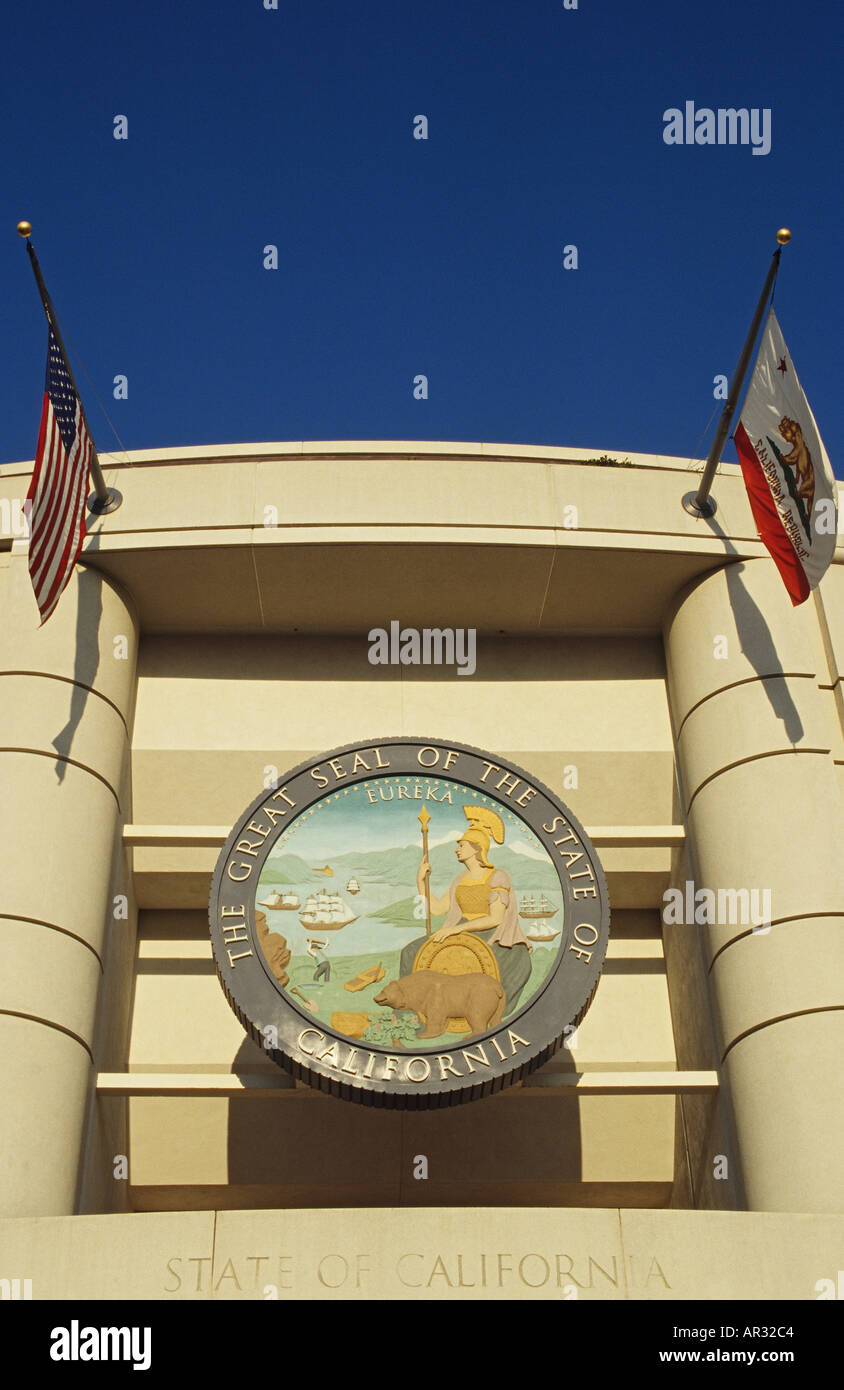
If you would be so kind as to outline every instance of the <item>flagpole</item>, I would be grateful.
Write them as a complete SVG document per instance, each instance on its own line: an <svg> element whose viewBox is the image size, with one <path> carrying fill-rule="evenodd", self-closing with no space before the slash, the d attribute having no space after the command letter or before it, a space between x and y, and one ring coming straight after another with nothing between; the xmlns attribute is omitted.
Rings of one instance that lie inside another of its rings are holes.
<svg viewBox="0 0 844 1390"><path fill-rule="evenodd" d="M697 492L686 494L682 500L683 508L695 517L710 517L716 512L716 503L709 495L712 484L742 388L758 333L777 274L783 246L791 240L791 232L783 227L777 233L778 247L774 253L750 329L735 370L727 398Z"/></svg>
<svg viewBox="0 0 844 1390"><path fill-rule="evenodd" d="M121 505L123 498L119 491L106 485L93 441L92 434L59 327L56 314L31 240L32 226L23 220L17 227L18 232L26 241L27 250L46 316L56 341L69 377L76 393L81 417L91 441L90 473L95 492L87 501L88 509L97 516L113 512Z"/></svg>

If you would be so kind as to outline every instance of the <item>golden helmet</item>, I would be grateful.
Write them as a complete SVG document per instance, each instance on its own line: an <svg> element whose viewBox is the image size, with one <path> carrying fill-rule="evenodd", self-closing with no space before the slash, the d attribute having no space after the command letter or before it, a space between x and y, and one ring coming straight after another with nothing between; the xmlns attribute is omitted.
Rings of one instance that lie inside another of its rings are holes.
<svg viewBox="0 0 844 1390"><path fill-rule="evenodd" d="M491 839L498 844L504 843L504 827L500 816L495 812L485 807L471 806L464 806L463 810L469 823L469 828L458 835L458 841L466 840L479 846L481 850L480 862L485 869L492 867L487 858Z"/></svg>

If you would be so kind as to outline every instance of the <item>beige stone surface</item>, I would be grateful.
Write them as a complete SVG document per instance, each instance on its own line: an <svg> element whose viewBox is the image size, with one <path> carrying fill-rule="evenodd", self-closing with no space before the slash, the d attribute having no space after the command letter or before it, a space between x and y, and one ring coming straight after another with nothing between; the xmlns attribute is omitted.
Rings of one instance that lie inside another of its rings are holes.
<svg viewBox="0 0 844 1390"><path fill-rule="evenodd" d="M831 758L808 753L765 758L735 766L710 782L698 793L689 816L689 826L697 849L698 885L713 888L770 890L773 921L810 916L840 914L844 908L844 858L841 854L842 818ZM706 927L707 949L710 961L715 952L748 928L727 923ZM811 849L803 849L802 833L810 834Z"/></svg>
<svg viewBox="0 0 844 1390"><path fill-rule="evenodd" d="M672 820L672 754L660 653L653 641L537 640L491 639L492 679L460 681L449 671L380 668L369 665L366 639L240 638L230 644L207 638L151 638L142 645L133 756L135 818L144 824L166 803L174 820L194 820L200 812L218 823L231 823L273 773L295 765L321 748L387 731L408 735L436 727L441 735L496 748L502 727L519 736L500 750L565 796L577 814L601 813L620 823L664 823ZM140 899L145 907L202 906L217 855L202 850L138 850L133 858ZM624 907L655 905L665 887L668 859L662 851L610 851L603 858L615 904ZM343 697L338 705L320 698L325 685L339 679ZM561 720L572 742L557 752ZM516 725L510 717L514 698L521 713ZM246 679L231 679L245 669L255 672ZM291 733L302 741L291 747Z"/></svg>
<svg viewBox="0 0 844 1390"><path fill-rule="evenodd" d="M202 460L184 461L177 467L169 467L163 480L153 467L141 465L130 477L123 473L123 483L116 482L123 493L123 501L119 509L108 516L101 529L104 538L131 532L154 533L158 543L166 545L168 533L183 527L199 530L218 525L221 516L226 517L226 527L249 526L253 518L255 482L253 468L232 460L219 459L211 468Z"/></svg>
<svg viewBox="0 0 844 1390"><path fill-rule="evenodd" d="M213 1190L234 1183L251 1190L253 1202L325 1202L327 1191L381 1204L386 1200L437 1205L445 1201L489 1202L499 1182L519 1201L572 1200L572 1192L607 1184L647 1201L663 1201L672 1183L675 1111L673 1097L571 1098L553 1092L524 1098L514 1092L477 1105L428 1114L389 1115L322 1098L286 1101L270 1115L261 1101L135 1100L131 1102L131 1172L136 1201L153 1205L164 1189L182 1189L181 1204L216 1202ZM141 922L129 1070L276 1071L245 1033L226 1002L215 976L205 914L143 912ZM614 921L608 961L595 1001L572 1042L536 1075L553 1075L562 1069L674 1070L675 1060L656 914L619 912ZM413 1154L422 1151L431 1157L431 1177L425 1185L411 1180ZM333 1139L326 1147L319 1137L328 1126Z"/></svg>
<svg viewBox="0 0 844 1390"><path fill-rule="evenodd" d="M245 807L259 795L274 769L280 773L326 751L315 746L292 747L268 745L260 749L218 750L214 748L181 750L134 747L132 756L134 820L140 825L155 824L162 807L166 807L170 823L231 826ZM570 749L555 751L533 748L514 749L496 746L494 751L520 765L559 795L585 825L671 825L674 820L673 753L667 749L634 752ZM364 739L372 735L372 720L365 727ZM639 857L624 867L643 863Z"/></svg>
<svg viewBox="0 0 844 1390"><path fill-rule="evenodd" d="M0 800L0 910L16 919L46 922L89 944L100 956L108 909L107 892L119 811L113 792L103 780L72 764L63 763L57 768L54 760L27 752L0 752L0 780L6 792Z"/></svg>
<svg viewBox="0 0 844 1390"><path fill-rule="evenodd" d="M680 1095L677 1099L675 1182L672 1198L672 1206L720 1209L735 1209L743 1205L733 1129L727 1107L727 1097L722 1090L715 1096ZM707 1069L716 1067L719 1053L701 929L683 923L673 924L664 921L662 934L672 1027L679 1068ZM688 843L676 852L671 884L684 886L693 876ZM727 1159L725 1171L719 1158ZM716 1180L715 1171L725 1173Z"/></svg>
<svg viewBox="0 0 844 1390"><path fill-rule="evenodd" d="M817 675L815 648L807 633L806 615L793 607L773 565L768 559L728 566L678 594L666 624L666 656L672 710L678 731L691 710L702 700L739 682L786 675Z"/></svg>
<svg viewBox="0 0 844 1390"><path fill-rule="evenodd" d="M705 1178L704 1190L712 1200L717 1153L705 1149L719 1143L732 1163L739 1201L756 1210L841 1211L840 1158L840 1108L830 1101L837 1084L829 1066L841 1019L841 929L844 906L844 860L840 854L844 824L820 691L830 673L811 626L818 610L814 603L792 608L772 565L760 561L732 567L679 594L665 631L668 681L690 835L686 882L693 876L700 888L759 894L755 912L741 916L725 902L714 923L701 902L695 921L671 930L698 933L706 963L726 1087L726 1127L711 1123L694 1104L681 1107L693 1126L689 1168L690 1186ZM766 894L772 931L752 934L752 924L764 924ZM817 1162L826 1146L836 1156L828 1167Z"/></svg>
<svg viewBox="0 0 844 1390"><path fill-rule="evenodd" d="M96 1007L100 981L100 959L90 947L64 931L38 922L16 920L10 917L0 917L0 1013L19 1014L57 1028L73 1037L92 1054L96 1021Z"/></svg>
<svg viewBox="0 0 844 1390"><path fill-rule="evenodd" d="M14 554L0 612L0 772L4 790L0 808L0 1024L9 1045L5 1055L4 1153L0 1199L1 1212L54 1214L74 1211L80 1198L94 1056L99 1025L97 1006L108 927L115 922L116 865L119 859L120 798L126 794L123 775L135 689L136 622L132 609L103 577L78 565L50 620L41 626L24 556Z"/></svg>
<svg viewBox="0 0 844 1390"><path fill-rule="evenodd" d="M367 659L368 644L364 634L357 637L312 641L304 639L243 639L226 642L209 638L158 638L143 642L139 662L138 699L133 737L134 749L224 751L262 749L291 750L300 762L300 749L326 749L373 734L402 732L402 685L395 668L372 666ZM337 701L323 699L326 685L336 682ZM253 795L259 794L264 780L259 779Z"/></svg>
<svg viewBox="0 0 844 1390"><path fill-rule="evenodd" d="M32 1295L34 1300L67 1300L157 1299L165 1296L165 1284L174 1282L166 1267L172 1251L181 1255L186 1271L208 1270L214 1246L214 1213L206 1212L163 1213L72 1216L0 1220L0 1261L4 1271L22 1271L18 1277L32 1278ZM179 1296L184 1299L202 1297L186 1278Z"/></svg>
<svg viewBox="0 0 844 1390"><path fill-rule="evenodd" d="M177 632L211 630L226 632L262 629L264 625L253 557L247 546L225 545L225 538L217 532L216 545L200 544L194 532L155 535L155 543L144 547L133 544L135 534L115 537L112 543L121 549L86 558L133 595L142 631Z"/></svg>
<svg viewBox="0 0 844 1390"><path fill-rule="evenodd" d="M219 986L208 940L205 958L162 961L146 957L137 963L129 1066L131 1070L144 1071L165 1067L174 1071L190 1069L231 1070L241 1049L247 1047L249 1069L266 1062L259 1049L247 1039L244 1031Z"/></svg>
<svg viewBox="0 0 844 1390"><path fill-rule="evenodd" d="M840 1157L844 1138L844 1087L840 1060L844 1043L844 1011L840 1009L785 1018L743 1038L733 1046L724 1064L724 1074L733 1094L740 1124L741 1162L748 1205L758 1211L794 1211L837 1213L844 1211L844 1189Z"/></svg>
<svg viewBox="0 0 844 1390"><path fill-rule="evenodd" d="M141 643L133 748L189 751L328 748L378 732L407 735L452 725L448 738L497 748L505 727L509 751L558 750L561 724L571 751L654 752L672 749L661 646L656 641L479 637L476 677L455 678L454 668L373 666L368 659L369 643L364 633L352 638L244 638L223 642L210 638L149 638ZM337 703L318 699L328 683L337 683ZM512 721L514 703L521 714Z"/></svg>
<svg viewBox="0 0 844 1390"><path fill-rule="evenodd" d="M308 441L139 451L123 456L100 456L112 482L123 488L125 504L108 520L108 535L131 529L158 531L182 525L212 526L222 516L263 525L265 504L275 505L296 524L316 516L350 522L356 518L349 506L356 496L364 500L363 518L369 517L374 499L388 516L392 502L398 521L440 516L449 499L460 521L488 508L490 518L499 525L524 498L526 480L535 477L536 505L543 511L552 511L552 485L562 508L574 484L605 502L603 512L596 510L602 528L630 530L630 515L648 517L654 529L705 535L702 526L681 509L678 498L690 483L687 460L644 454L613 454L637 465L629 469L584 466L600 452L586 449L433 441ZM723 466L718 482L720 514L734 533L756 538L737 467ZM0 496L23 497L27 490L29 469L25 464L5 467ZM353 478L356 487L344 489L345 508L338 504L337 474ZM663 506L665 471L672 472L674 506ZM170 505L163 515L159 500L164 486Z"/></svg>
<svg viewBox="0 0 844 1390"><path fill-rule="evenodd" d="M821 632L826 650L829 667L833 679L840 682L844 674L844 566L834 564L827 572L819 589L814 591L821 618Z"/></svg>
<svg viewBox="0 0 844 1390"><path fill-rule="evenodd" d="M844 1234L844 1219L805 1214L718 1212L646 1212L623 1210L620 1214L625 1258L635 1257L638 1266L647 1261L647 1252L655 1247L670 1286L664 1288L654 1269L646 1287L631 1285L630 1298L731 1300L737 1303L776 1300L812 1301L818 1299L817 1282L825 1278L835 1278ZM780 1324L783 1319L773 1318L769 1322Z"/></svg>
<svg viewBox="0 0 844 1390"><path fill-rule="evenodd" d="M538 641L483 642L478 650L478 681L465 680L468 689L460 695L447 671L424 671L423 678L402 682L404 730L451 727L449 737L478 746L497 748L514 706L520 711L506 742L516 758L522 750L554 748L564 727L573 759L583 749L652 753L670 749L671 738L662 664L651 642L606 644L599 658L594 642L574 639L556 642Z"/></svg>
<svg viewBox="0 0 844 1390"><path fill-rule="evenodd" d="M129 739L125 720L109 701L93 692L84 698L81 689L62 677L7 673L0 676L0 715L6 748L43 754L55 764L64 756L106 782L117 799Z"/></svg>
<svg viewBox="0 0 844 1390"><path fill-rule="evenodd" d="M254 550L254 565L260 586L262 625L274 630L332 632L367 631L394 618L413 627L461 626L496 631L504 625L523 631L538 628L553 554L550 539L543 534L541 542L502 544L499 537L483 546L473 533L455 555L453 537L444 532L441 540L420 544L415 530L405 538L390 539L382 534L327 545L328 535L308 544L301 538L294 544L265 543ZM496 575L496 583L478 583L478 574Z"/></svg>
<svg viewBox="0 0 844 1390"><path fill-rule="evenodd" d="M832 693L842 735L844 741L844 682L840 677ZM833 755L838 766L844 765L844 755L841 751L840 745L833 742ZM844 795L841 802L844 803Z"/></svg>
<svg viewBox="0 0 844 1390"><path fill-rule="evenodd" d="M480 642L478 678L460 679L450 670L373 667L367 660L368 645L363 633L357 638L147 638L142 644L133 751L134 817L149 824L163 803L173 821L231 824L271 776L330 746L387 733L425 734L426 730L500 751L556 790L582 819L623 824L670 823L673 819L673 755L660 648L653 640L494 638ZM140 901L144 907L200 907L205 902L216 853L163 848L135 851L134 866ZM656 906L668 879L666 852L612 850L602 855L614 903L620 907ZM327 685L343 694L337 701L322 698ZM508 742L501 747L501 731L507 729ZM561 727L567 744L559 748Z"/></svg>
<svg viewBox="0 0 844 1390"><path fill-rule="evenodd" d="M276 507L280 526L322 525L349 526L371 522L375 498L380 521L408 527L422 524L494 526L524 527L536 524L538 518L546 518L545 525L554 526L553 464L526 462L459 459L446 457L430 459L420 467L417 461L385 457L352 461L345 466L356 471L358 487L338 490L336 461L328 459L269 461L257 464L255 525L262 525L267 505Z"/></svg>
<svg viewBox="0 0 844 1390"><path fill-rule="evenodd" d="M650 531L654 536L677 535L699 538L706 535L698 519L687 513L681 504L682 494L695 481L678 468L672 505L666 505L665 477L663 471L634 468L554 467L552 473L559 526L566 526L566 506L575 506L578 531L596 530L626 534L631 530L631 519L635 517L639 533ZM744 489L738 478L719 479L719 520L731 536L755 539L755 532ZM569 529L574 518L568 515Z"/></svg>
<svg viewBox="0 0 844 1390"><path fill-rule="evenodd" d="M340 540L334 527L297 528L293 531L221 530L167 532L163 550L157 533L117 534L86 558L132 593L145 632L285 633L366 631L396 615L409 626L474 626L486 632L533 631L590 633L603 628L623 636L633 630L654 635L677 589L722 563L721 543L672 540L669 554L657 553L615 533L591 534L591 550L566 531L431 527L424 530L374 525L345 530ZM495 574L496 584L477 585L478 573ZM755 553L761 543L746 543Z"/></svg>
<svg viewBox="0 0 844 1390"><path fill-rule="evenodd" d="M666 1207L669 1258L646 1223L642 1243L590 1249L596 1263L620 1261L615 1284L593 1267L582 1296L660 1296L665 1289L738 1289L717 1263L694 1260L710 1226L686 1222L682 1204L835 1211L840 1131L832 1099L840 1046L833 963L844 909L839 782L844 788L844 551L809 603L794 610L756 534L738 469L718 475L716 525L689 517L679 499L695 483L687 460L637 455L626 470L589 466L596 451L427 441L297 441L153 451L104 464L126 497L121 510L93 524L78 574L49 625L38 630L22 542L1 541L0 773L10 791L0 806L0 1035L8 1041L12 1182L0 1188L0 1210L39 1212L126 1206L202 1209L280 1223L293 1241L323 1238L298 1205L354 1234L391 1202L412 1222L436 1221L449 1202L448 1229L492 1234L541 1274L544 1248L513 1242L600 1229L604 1206ZM572 1096L515 1092L441 1114L374 1114L300 1089L281 1101L88 1098L92 1049L99 1071L267 1068L233 1016L213 975L203 920L216 849L162 845L119 852L118 819L153 825L231 825L269 775L324 749L384 732L449 738L494 749L554 789L587 826L672 826L683 820L674 764L675 731L688 814L688 846L602 848L615 919L608 965L574 1053L559 1054L547 1068L708 1070L726 1049L723 1096ZM709 886L771 888L774 931L756 939L742 923L667 928L664 960L652 917L668 884L695 878ZM478 627L477 673L370 666L366 632L395 618L405 626ZM168 1296L256 1296L240 1254L211 1261L186 1238L153 1259ZM762 1289L791 1287L759 1279L780 1248L760 1212L737 1232L737 1275ZM450 1295L457 1249L432 1262L414 1296ZM25 495L31 465L3 469L0 499ZM137 699L133 660L118 660L115 640L141 631ZM303 1265L303 1296L343 1297ZM493 1296L549 1296L520 1277ZM412 1179L413 1157L425 1151L433 1162L425 1184ZM128 1152L130 1181L113 1179L113 1156ZM130 903L127 920L111 920L110 903L121 892ZM71 717L64 760L58 766L53 741ZM132 730L131 778L121 775L127 728ZM788 1228L800 1249L814 1228ZM41 1176L24 1191L21 1162ZM719 1154L729 1160L727 1181L714 1173ZM441 1240L443 1225L410 1228ZM44 1105L55 1128L46 1153ZM472 1296L461 1272L453 1296ZM127 1268L140 1237L124 1244Z"/></svg>
<svg viewBox="0 0 844 1390"><path fill-rule="evenodd" d="M91 529L85 559L132 591L145 631L347 631L383 620L385 607L398 602L402 620L418 625L453 620L455 595L460 595L461 622L494 631L507 628L587 631L594 627L656 631L676 589L736 552L762 554L737 470L719 477L719 504L731 541L686 514L678 502L689 480L687 461L635 454L631 470L586 466L591 450L425 442L326 441L154 451L106 462L110 479L123 483L124 505ZM29 468L14 464L1 480L10 495L25 492ZM478 570L496 573L496 586L476 586ZM266 526L266 506L278 508L278 525ZM571 505L578 507L577 527L572 529Z"/></svg>
<svg viewBox="0 0 844 1390"><path fill-rule="evenodd" d="M0 1012L0 1050L4 1059L0 1098L0 1172L3 1176L0 1188L0 1216L56 1215L74 1211L84 1135L85 1104L93 1073L90 1055L80 1042L55 1027L24 1017Z"/></svg>
<svg viewBox="0 0 844 1390"><path fill-rule="evenodd" d="M129 1180L131 1187L177 1184L185 1188L192 1182L199 1185L228 1182L229 1101L197 1099L184 1102L155 1098L131 1099L128 1106L130 1146ZM193 1205L188 1200L183 1205Z"/></svg>
<svg viewBox="0 0 844 1390"><path fill-rule="evenodd" d="M134 653L137 641L136 620L127 594L118 591L84 563L79 565L51 620L41 627L24 554L12 556L3 611L3 640L0 644L0 677L7 672L29 672L53 675L89 687L111 702L121 714L131 710L135 687ZM125 636L128 645L129 659L117 658L115 640Z"/></svg>
<svg viewBox="0 0 844 1390"><path fill-rule="evenodd" d="M763 681L748 681L715 693L692 710L684 722L679 740L684 762L684 790L688 806L704 784L724 771L758 758L811 753L829 754L830 732L814 675L790 677L768 677Z"/></svg>
<svg viewBox="0 0 844 1390"><path fill-rule="evenodd" d="M134 959L136 946L137 910L129 860L118 835L114 845L109 893L114 914L104 940L103 969L93 1046L96 1072L125 1069L134 989ZM76 1209L80 1213L128 1211L128 1182L115 1176L120 1170L115 1158L128 1157L129 1143L127 1130L128 1108L125 1104L99 1104L92 1088L88 1104L88 1121ZM127 765L121 790L121 803L129 803L129 769Z"/></svg>
<svg viewBox="0 0 844 1390"><path fill-rule="evenodd" d="M577 1029L576 1047L570 1049L572 1059L579 1068L587 1065L600 1070L604 1062L648 1070L651 1064L675 1066L675 1054L662 953L655 957L616 953L611 949L604 967L596 996L583 1022Z"/></svg>
<svg viewBox="0 0 844 1390"><path fill-rule="evenodd" d="M844 686L839 678L834 687L819 687L817 691L824 722L823 727L826 742L833 760L839 765L844 764Z"/></svg>
<svg viewBox="0 0 844 1390"><path fill-rule="evenodd" d="M272 1257L282 1253L288 1258L276 1263L275 1274L288 1286L277 1294L312 1299L335 1297L364 1301L370 1297L460 1299L558 1298L576 1293L577 1299L624 1297L617 1212L611 1211L509 1211L495 1207L479 1212L440 1208L415 1214L410 1223L406 1212L387 1209L374 1213L356 1211L283 1213L220 1213L217 1218L214 1297L262 1297L261 1281L240 1274L249 1257L269 1252L270 1262L257 1268L273 1270ZM231 1276L236 1274L243 1287L237 1289Z"/></svg>
<svg viewBox="0 0 844 1390"><path fill-rule="evenodd" d="M727 945L716 958L712 967L713 984L718 998L722 1045L725 1050L750 1031L785 1017L831 1009L844 1010L844 918L839 916L778 923L767 932L750 932Z"/></svg>
<svg viewBox="0 0 844 1390"><path fill-rule="evenodd" d="M281 1211L168 1212L0 1221L4 1277L32 1278L34 1299L277 1300L549 1300L702 1300L758 1303L788 1299L816 1301L820 1279L836 1279L844 1220L809 1215L661 1211L486 1208L480 1211L443 1207L414 1212L388 1207L375 1212L357 1209Z"/></svg>

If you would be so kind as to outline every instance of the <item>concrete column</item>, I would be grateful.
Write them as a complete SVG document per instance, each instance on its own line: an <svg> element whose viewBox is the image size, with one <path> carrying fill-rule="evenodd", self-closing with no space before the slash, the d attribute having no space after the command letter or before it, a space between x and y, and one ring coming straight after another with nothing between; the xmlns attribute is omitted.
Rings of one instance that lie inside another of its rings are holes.
<svg viewBox="0 0 844 1390"><path fill-rule="evenodd" d="M766 559L729 566L697 582L678 597L664 627L669 691L697 888L771 890L771 930L758 933L726 903L714 922L686 928L702 933L726 1086L733 1115L745 1201L750 1209L819 1213L841 1210L842 1135L841 1060L844 1051L844 821L830 749L828 714L818 690L816 612L813 600L794 610L772 563Z"/></svg>
<svg viewBox="0 0 844 1390"><path fill-rule="evenodd" d="M119 799L135 685L137 626L125 599L95 570L78 567L54 614L41 629L24 555L11 555L0 594L0 945L0 1216L71 1214L75 1208L106 932L126 924L112 920L111 885L114 846L121 815Z"/></svg>

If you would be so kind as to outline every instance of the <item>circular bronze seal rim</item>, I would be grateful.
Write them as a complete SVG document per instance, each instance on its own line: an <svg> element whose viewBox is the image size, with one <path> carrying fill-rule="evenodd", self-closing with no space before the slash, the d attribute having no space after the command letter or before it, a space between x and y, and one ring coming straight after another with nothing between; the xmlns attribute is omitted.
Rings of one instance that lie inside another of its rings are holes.
<svg viewBox="0 0 844 1390"><path fill-rule="evenodd" d="M530 1000L488 1032L474 1036L468 1046L474 1048L502 1035L513 1051L484 1071L417 1082L347 1075L301 1050L296 1039L309 1027L348 1048L360 1042L334 1030L294 1003L273 975L257 939L254 901L246 902L244 918L260 971L236 973L226 958L219 913L227 898L238 896L237 885L224 883L224 869L239 839L249 834L247 827L278 788L265 788L239 817L220 854L213 874L209 904L210 932L217 973L231 1007L255 1043L285 1071L330 1094L369 1105L402 1108L426 1108L459 1103L493 1093L520 1080L547 1061L560 1048L568 1032L579 1025L593 1000L608 946L610 912L607 885L600 861L580 822L554 793L520 766L480 748L452 741L401 736L383 736L327 750L286 771L276 786L290 788L297 779L331 760L380 749L383 755L427 748L464 754L518 777L538 795L521 808L459 765L446 770L417 763L372 769L342 778L346 786L387 775L426 777L446 783L452 781L485 792L528 825L542 842L557 873L564 903L563 937L554 966ZM542 826L550 806L550 823L559 814L574 831L589 862L597 891L596 898L576 900L562 864L557 864ZM599 932L577 986L572 968L562 971L575 925L583 923ZM283 830L310 807L335 791L336 783L301 801L290 821L269 835L256 858L248 895L252 899L264 863ZM458 1040L446 1054L442 1047L407 1049L402 1056L433 1059L462 1053L467 1043ZM396 1055L383 1045L367 1043L357 1049L383 1057ZM270 1025L276 1028L279 1047L269 1047L264 1030ZM531 1037L521 1046L527 1018L531 1019ZM519 1038L518 1044L509 1040L509 1030Z"/></svg>

